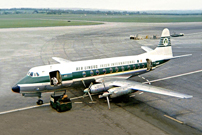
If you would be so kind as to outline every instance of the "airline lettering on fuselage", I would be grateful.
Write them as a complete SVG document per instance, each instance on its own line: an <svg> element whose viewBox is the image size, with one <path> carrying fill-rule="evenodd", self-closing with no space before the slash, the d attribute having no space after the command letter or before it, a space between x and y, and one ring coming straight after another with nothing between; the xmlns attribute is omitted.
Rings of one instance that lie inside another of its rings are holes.
<svg viewBox="0 0 202 135"><path fill-rule="evenodd" d="M134 64L135 63L135 59L134 61L130 61L118 62L114 63L102 64L101 63L100 68L109 67L111 66L109 65L114 66L119 66L125 64ZM82 67L84 66L78 67L76 67L76 71L88 70L93 69L97 69L98 67L98 65L90 65L92 66L88 66ZM139 59L138 61L137 59L137 63L139 63ZM141 60L140 60L141 63L143 61Z"/></svg>

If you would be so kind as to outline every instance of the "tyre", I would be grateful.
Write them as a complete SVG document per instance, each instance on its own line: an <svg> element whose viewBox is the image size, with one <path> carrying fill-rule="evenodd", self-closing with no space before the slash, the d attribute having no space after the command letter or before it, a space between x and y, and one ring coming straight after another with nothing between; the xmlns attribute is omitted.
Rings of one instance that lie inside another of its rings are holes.
<svg viewBox="0 0 202 135"><path fill-rule="evenodd" d="M43 104L43 100L39 100L35 103L37 103L37 105L42 105Z"/></svg>

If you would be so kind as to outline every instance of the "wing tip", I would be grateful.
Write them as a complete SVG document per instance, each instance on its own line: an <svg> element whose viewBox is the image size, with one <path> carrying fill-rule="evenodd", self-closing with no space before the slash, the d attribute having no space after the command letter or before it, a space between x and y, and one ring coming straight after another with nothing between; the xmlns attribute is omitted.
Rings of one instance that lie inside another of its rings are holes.
<svg viewBox="0 0 202 135"><path fill-rule="evenodd" d="M191 95L187 95L182 98L187 99L193 98L193 96Z"/></svg>

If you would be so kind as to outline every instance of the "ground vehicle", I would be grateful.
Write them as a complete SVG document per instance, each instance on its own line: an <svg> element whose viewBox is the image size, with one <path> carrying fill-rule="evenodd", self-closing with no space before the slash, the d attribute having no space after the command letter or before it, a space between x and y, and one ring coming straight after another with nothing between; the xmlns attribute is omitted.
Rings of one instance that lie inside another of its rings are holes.
<svg viewBox="0 0 202 135"><path fill-rule="evenodd" d="M71 100L67 97L68 96L64 94L62 95L58 95L52 94L50 99L50 103L51 107L57 110L58 112L70 110L72 108L72 104Z"/></svg>
<svg viewBox="0 0 202 135"><path fill-rule="evenodd" d="M180 33L178 34L174 32L175 33L171 34L171 37L177 37L184 36L184 33Z"/></svg>

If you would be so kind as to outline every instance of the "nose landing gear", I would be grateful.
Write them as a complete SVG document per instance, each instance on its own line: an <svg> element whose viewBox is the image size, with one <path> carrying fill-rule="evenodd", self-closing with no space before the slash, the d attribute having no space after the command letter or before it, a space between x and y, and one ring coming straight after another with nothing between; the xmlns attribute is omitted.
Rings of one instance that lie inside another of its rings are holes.
<svg viewBox="0 0 202 135"><path fill-rule="evenodd" d="M43 100L39 99L38 99L37 103L36 101L37 105L42 105L43 104Z"/></svg>
<svg viewBox="0 0 202 135"><path fill-rule="evenodd" d="M37 102L35 103L38 105L42 105L43 104L43 100L39 99L41 98L41 92L40 95L37 97L39 98Z"/></svg>

